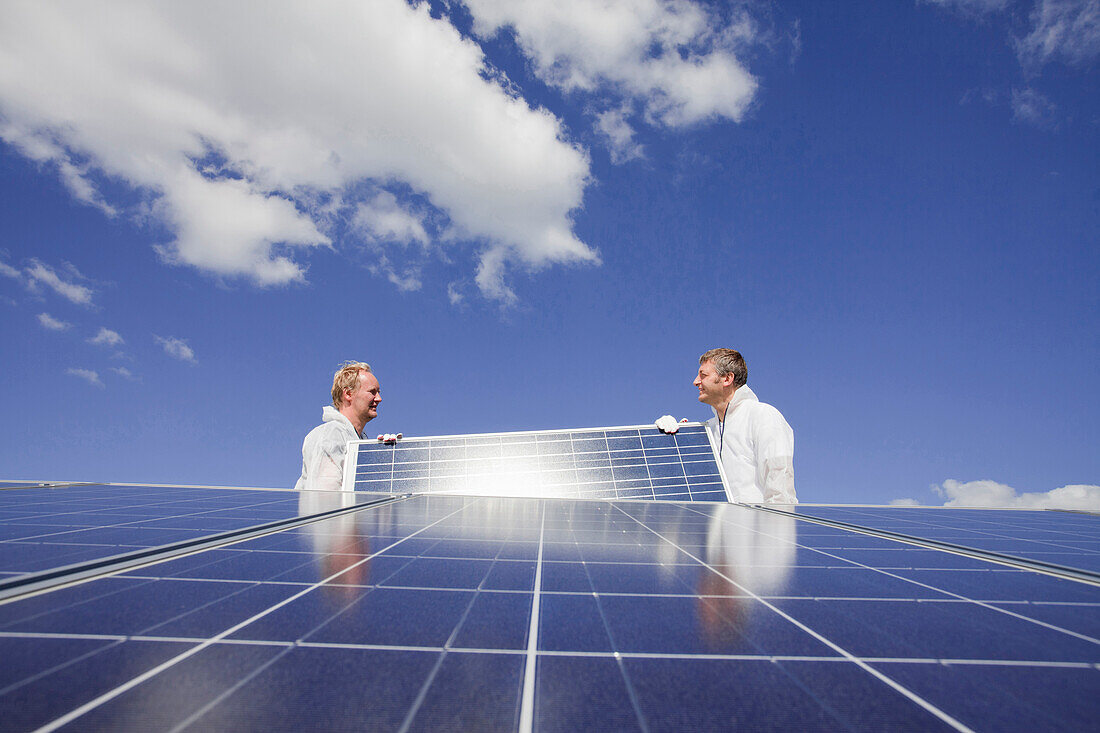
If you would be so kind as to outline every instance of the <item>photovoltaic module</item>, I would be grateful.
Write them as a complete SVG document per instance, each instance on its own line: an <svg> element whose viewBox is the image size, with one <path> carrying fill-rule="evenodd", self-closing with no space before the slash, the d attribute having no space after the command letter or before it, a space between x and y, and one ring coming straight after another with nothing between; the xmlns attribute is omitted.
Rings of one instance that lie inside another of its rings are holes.
<svg viewBox="0 0 1100 733"><path fill-rule="evenodd" d="M728 501L716 458L704 426L698 423L683 424L676 434L664 434L651 425L574 430L560 430L402 439L395 444L366 441L349 444L344 488L370 492L451 494L601 499L652 499L672 501Z"/></svg>

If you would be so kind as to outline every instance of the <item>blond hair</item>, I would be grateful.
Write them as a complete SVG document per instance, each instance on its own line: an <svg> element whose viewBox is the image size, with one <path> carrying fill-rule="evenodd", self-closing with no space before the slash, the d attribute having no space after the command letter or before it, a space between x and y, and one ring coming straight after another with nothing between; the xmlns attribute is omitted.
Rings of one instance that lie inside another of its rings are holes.
<svg viewBox="0 0 1100 733"><path fill-rule="evenodd" d="M332 391L332 399L334 407L339 410L342 406L343 391L349 390L353 392L359 388L361 372L372 372L370 365L364 362L352 361L345 361L334 375Z"/></svg>

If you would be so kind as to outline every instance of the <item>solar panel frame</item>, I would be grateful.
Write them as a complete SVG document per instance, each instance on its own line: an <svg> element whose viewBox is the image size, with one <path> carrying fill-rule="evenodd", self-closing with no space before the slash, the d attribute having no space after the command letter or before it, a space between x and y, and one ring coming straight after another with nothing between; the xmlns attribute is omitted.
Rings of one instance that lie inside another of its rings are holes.
<svg viewBox="0 0 1100 733"><path fill-rule="evenodd" d="M731 501L720 458L703 423L682 423L675 434L665 434L651 424L623 426L412 437L391 443L365 440L348 442L344 468L343 489L357 491L495 496L537 496L546 498L629 499L676 501ZM517 482L528 488L524 491L515 489Z"/></svg>

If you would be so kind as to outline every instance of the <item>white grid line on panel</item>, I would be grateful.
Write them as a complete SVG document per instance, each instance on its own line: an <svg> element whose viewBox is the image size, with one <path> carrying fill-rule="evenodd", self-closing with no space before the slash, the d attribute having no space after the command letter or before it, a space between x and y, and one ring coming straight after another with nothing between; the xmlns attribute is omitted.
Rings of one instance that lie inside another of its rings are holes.
<svg viewBox="0 0 1100 733"><path fill-rule="evenodd" d="M650 469L650 463L648 455L642 440L641 431L638 431L639 441L641 445L642 459L645 466L649 485L650 498L656 499L656 490L654 486L652 473ZM627 688L631 698L631 701L635 706L636 713L638 713L637 704L632 686L628 683ZM639 720L643 719L639 715Z"/></svg>
<svg viewBox="0 0 1100 733"><path fill-rule="evenodd" d="M534 717L535 685L538 647L538 635L540 616L541 588L546 512L545 502L540 502L541 519L539 545L531 608L521 701L519 729L522 733L532 733Z"/></svg>
<svg viewBox="0 0 1100 733"><path fill-rule="evenodd" d="M355 643L243 639L218 639L213 645L224 646L250 646L347 650L416 652L466 654L498 654L512 656L527 656L528 649L453 647ZM849 663L850 659L840 655L832 656L654 652L638 652L537 650L538 657L584 657L638 659L664 659L740 661ZM919 664L928 665L1066 669L1100 669L1100 662L912 657L877 657L861 656L856 658L869 664ZM145 635L122 636L112 635L17 632L2 632L0 638L101 640L107 642L119 642L123 641L148 642L203 643L206 638ZM88 653L94 654L109 648L105 646ZM67 660L66 665L74 660Z"/></svg>

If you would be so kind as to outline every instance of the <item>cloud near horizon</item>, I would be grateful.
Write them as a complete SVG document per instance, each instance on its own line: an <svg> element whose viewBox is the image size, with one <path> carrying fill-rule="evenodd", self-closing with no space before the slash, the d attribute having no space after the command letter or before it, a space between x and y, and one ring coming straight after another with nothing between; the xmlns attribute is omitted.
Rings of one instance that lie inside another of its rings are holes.
<svg viewBox="0 0 1100 733"><path fill-rule="evenodd" d="M155 248L166 263L193 267L217 277L247 279L262 287L305 281L304 252L345 244L341 225L355 214L361 190L395 185L423 199L441 215L432 242L464 241L477 259L477 283L486 296L504 300L514 297L505 279L509 267L539 268L555 263L598 263L597 252L574 235L571 214L580 207L589 178L588 154L569 139L559 118L516 97L488 67L480 47L423 5L411 6L403 0L322 0L310 4L168 3L116 2L106 9L92 4L10 3L0 7L0 137L32 160L54 164L73 197L112 213L116 205L104 199L105 183L123 184L145 197L131 216L149 215L168 234Z"/></svg>
<svg viewBox="0 0 1100 733"><path fill-rule="evenodd" d="M1019 493L1013 487L990 480L980 480L965 482L949 479L941 484L931 486L933 493L945 499L943 506L951 507L1057 509L1100 511L1100 486L1081 484L1068 485L1045 492L1031 492ZM895 506L920 506L916 499L906 498L889 502Z"/></svg>

